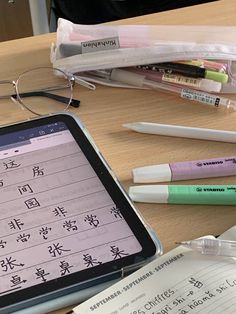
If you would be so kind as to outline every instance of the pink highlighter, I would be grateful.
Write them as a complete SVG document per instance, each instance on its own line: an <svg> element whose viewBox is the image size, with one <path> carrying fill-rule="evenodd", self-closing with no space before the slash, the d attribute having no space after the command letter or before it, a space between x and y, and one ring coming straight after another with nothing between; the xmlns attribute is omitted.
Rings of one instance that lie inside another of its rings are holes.
<svg viewBox="0 0 236 314"><path fill-rule="evenodd" d="M230 157L222 157L210 159L198 160L172 163L168 164L163 164L147 166L133 169L133 181L136 183L166 182L182 180L186 180L195 179L236 175L236 156L232 156Z"/></svg>

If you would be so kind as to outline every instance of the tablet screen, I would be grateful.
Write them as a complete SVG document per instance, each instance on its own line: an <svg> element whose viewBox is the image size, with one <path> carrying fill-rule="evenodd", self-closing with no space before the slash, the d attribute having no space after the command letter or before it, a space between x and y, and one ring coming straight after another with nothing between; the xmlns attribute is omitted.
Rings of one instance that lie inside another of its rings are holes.
<svg viewBox="0 0 236 314"><path fill-rule="evenodd" d="M87 270L103 269L102 265L113 265L110 270L115 269L114 265L119 265L120 260L126 260L131 256L143 251L143 245L134 233L124 217L122 210L113 199L120 199L120 195L108 180L108 184L104 183L104 165L99 169L100 158L91 165L94 158L93 153L94 149L81 139L82 146L90 146L90 152L83 150L75 137L66 123L62 121L52 122L32 127L23 128L15 132L0 135L0 281L0 297L6 297L12 293L20 296L20 300L24 299L23 290L31 287L30 293L31 297L43 291L53 291L58 287L49 284L46 290L37 289L37 287L45 286L49 283L60 283L59 288L63 287L63 278L73 278L73 274L82 273ZM88 273L92 276L96 276L96 271ZM80 277L76 277L72 282L78 282ZM100 171L95 171L97 166ZM68 286L70 281L65 281ZM112 193L117 196L112 197Z"/></svg>
<svg viewBox="0 0 236 314"><path fill-rule="evenodd" d="M21 289L44 282L113 260L141 251L141 246L123 218L121 212L114 203L93 169L63 122L58 122L53 124L18 132L14 134L2 136L1 142L0 183L1 192L0 211L0 294L10 293L11 291Z"/></svg>

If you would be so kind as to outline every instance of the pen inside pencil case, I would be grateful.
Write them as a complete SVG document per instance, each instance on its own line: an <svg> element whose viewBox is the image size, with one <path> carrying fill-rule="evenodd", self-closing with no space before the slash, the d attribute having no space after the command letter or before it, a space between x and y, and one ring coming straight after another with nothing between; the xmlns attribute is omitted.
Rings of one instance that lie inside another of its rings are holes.
<svg viewBox="0 0 236 314"><path fill-rule="evenodd" d="M145 75L138 74L124 69L116 68L118 69L99 70L89 71L87 72L91 77L100 78L113 82L117 82L134 86L137 88L145 88L157 90L162 90L169 93L175 94L182 98L195 102L204 104L218 109L223 109L232 112L236 110L236 101L227 98L212 94L203 91L187 88L183 88L179 86L155 81L147 80ZM218 84L216 81L214 84Z"/></svg>
<svg viewBox="0 0 236 314"><path fill-rule="evenodd" d="M136 68L138 68L146 70L150 70L160 72L162 73L175 74L183 75L194 78L203 78L213 80L222 83L227 83L228 81L228 75L225 73L208 70L202 67L196 66L197 65L186 64L171 62L167 62L165 63L161 63L146 65L141 65Z"/></svg>
<svg viewBox="0 0 236 314"><path fill-rule="evenodd" d="M171 85L184 88L188 87L191 88L208 92L213 92L218 93L220 92L222 87L222 83L213 80L202 78L195 78L187 76L176 74L165 73L149 70L141 69L134 67L130 68L126 68L126 70L140 75L144 75L146 80L163 83L164 84Z"/></svg>
<svg viewBox="0 0 236 314"><path fill-rule="evenodd" d="M165 84L161 82L151 81L152 80L147 80L145 75L142 75L125 70L121 69L111 69L106 75L112 80L132 85L139 87L145 87L156 90L161 90L178 95L182 98L192 101L205 104L216 108L220 108L224 109L228 111L232 111L236 110L236 101L227 98L212 94L192 89L188 88L183 88L179 86L169 84Z"/></svg>
<svg viewBox="0 0 236 314"><path fill-rule="evenodd" d="M214 71L216 72L227 73L228 66L228 62L224 61L211 60L199 59L194 59L192 60L185 60L175 61L175 62L183 64L194 65L200 67L202 67L208 70Z"/></svg>

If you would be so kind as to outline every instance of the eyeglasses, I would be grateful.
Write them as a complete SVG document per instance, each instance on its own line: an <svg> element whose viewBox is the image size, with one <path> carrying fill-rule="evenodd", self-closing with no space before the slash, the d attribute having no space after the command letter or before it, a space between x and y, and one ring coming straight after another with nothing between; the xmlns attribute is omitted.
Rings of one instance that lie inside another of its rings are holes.
<svg viewBox="0 0 236 314"><path fill-rule="evenodd" d="M6 80L0 81L0 99L5 99L10 98L22 107L37 115L44 115L61 111L65 111L69 109L70 106L78 108L81 101L72 98L73 96L73 87L75 83L75 80L73 76L69 76L61 70L48 67L39 67L41 68L36 68L26 71L19 75L18 79L15 81ZM10 84L13 85L15 93L14 94L10 93L6 96L6 84Z"/></svg>

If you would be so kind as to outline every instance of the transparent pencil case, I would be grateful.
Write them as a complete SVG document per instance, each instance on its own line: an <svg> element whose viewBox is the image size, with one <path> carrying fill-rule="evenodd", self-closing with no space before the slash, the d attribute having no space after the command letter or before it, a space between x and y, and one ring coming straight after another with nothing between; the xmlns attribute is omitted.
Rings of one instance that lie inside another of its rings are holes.
<svg viewBox="0 0 236 314"><path fill-rule="evenodd" d="M171 25L83 25L75 24L64 19L59 19L58 23L56 43L52 46L51 53L51 61L54 67L61 69L66 72L72 73L91 82L120 87L141 87L137 84L131 85L127 83L118 83L111 79L98 78L88 74L95 70L99 70L129 67L136 67L136 66L183 60L213 60L226 64L227 68L228 82L223 84L219 92L226 93L236 93L236 26L193 26Z"/></svg>

